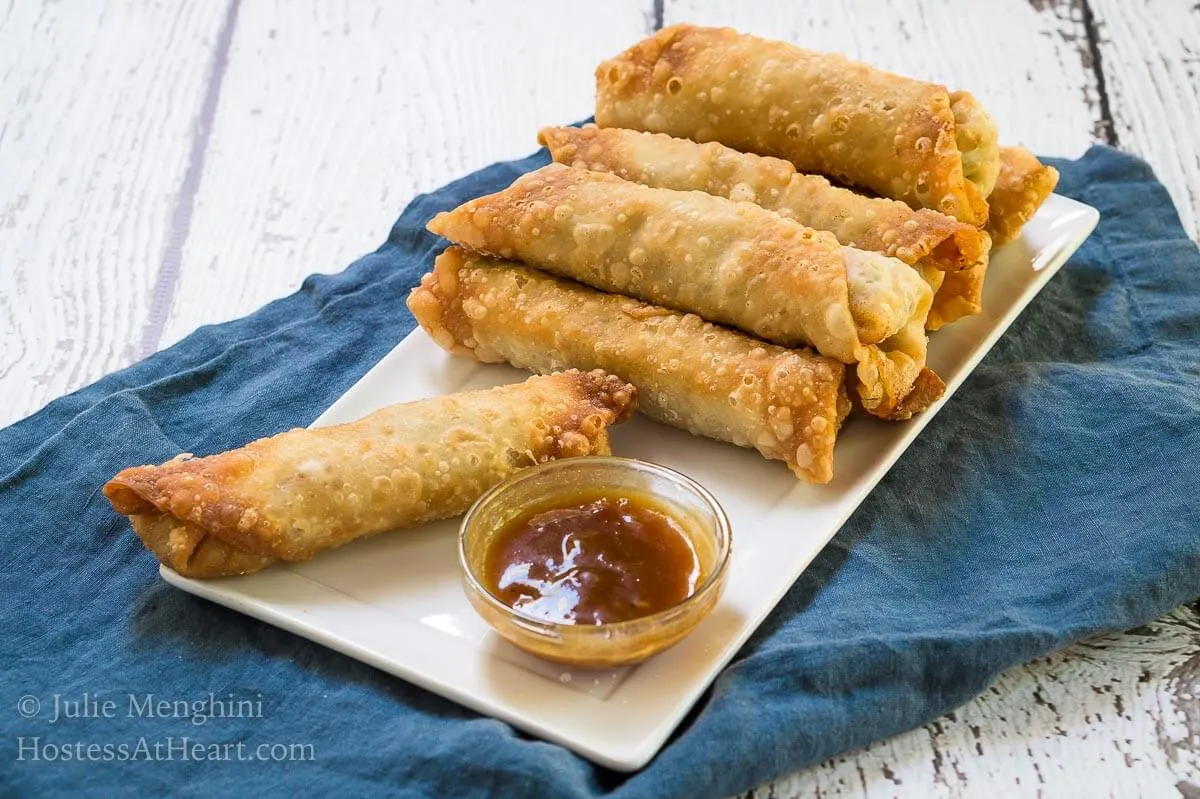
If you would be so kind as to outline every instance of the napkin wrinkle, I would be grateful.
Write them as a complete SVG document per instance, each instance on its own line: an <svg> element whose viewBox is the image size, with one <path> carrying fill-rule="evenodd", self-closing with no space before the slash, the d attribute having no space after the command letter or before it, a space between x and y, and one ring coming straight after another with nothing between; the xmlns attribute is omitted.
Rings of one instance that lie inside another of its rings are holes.
<svg viewBox="0 0 1200 799"><path fill-rule="evenodd" d="M136 391L122 390L105 398L71 417L61 429L54 432L20 460L11 464L11 471L0 476L0 491L16 487L23 481L38 473L41 467L52 462L62 444L68 450L78 448L78 442L73 435L75 429L87 426L95 414L113 414L120 418L119 430L136 431L137 435L146 438L158 437L174 444L157 423L153 413ZM86 467L86 460L80 460L74 465Z"/></svg>
<svg viewBox="0 0 1200 799"><path fill-rule="evenodd" d="M124 466L162 461L182 451L208 454L311 421L414 328L403 301L444 242L424 230L426 220L549 162L544 150L518 162L496 164L413 200L393 225L384 244L337 275L313 275L293 294L239 320L200 329L174 346L63 398L0 432L0 587L7 646L0 648L0 698L12 707L23 695L152 693L175 700L214 694L261 695L267 712L250 720L104 719L58 725L0 713L6 737L116 742L170 735L210 741L311 743L316 759L308 762L5 762L3 792L20 795L180 793L181 786L203 786L208 795L259 793L442 796L730 796L807 765L928 722L981 692L1005 669L1084 637L1143 624L1200 594L1200 511L1194 501L1200 462L1200 258L1147 164L1100 145L1075 162L1059 161L1060 191L1101 209L1100 227L1024 312L759 627L654 760L636 775L618 774L295 635L180 592L159 582L156 563L96 489Z"/></svg>

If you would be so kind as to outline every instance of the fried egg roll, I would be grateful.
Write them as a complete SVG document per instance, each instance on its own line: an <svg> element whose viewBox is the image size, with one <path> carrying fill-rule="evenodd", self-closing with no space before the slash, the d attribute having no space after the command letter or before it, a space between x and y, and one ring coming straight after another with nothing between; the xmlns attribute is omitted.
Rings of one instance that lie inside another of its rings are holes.
<svg viewBox="0 0 1200 799"><path fill-rule="evenodd" d="M610 370L637 387L640 410L652 418L695 434L755 449L766 458L785 461L795 476L813 483L827 483L832 477L833 447L840 424L849 409L842 363L816 354L769 345L687 314L649 305L628 297L607 294L510 262L495 260L452 247L442 254L407 302L422 327L442 348L486 362L504 362L542 373L569 366Z"/></svg>
<svg viewBox="0 0 1200 799"><path fill-rule="evenodd" d="M886 419L910 390L925 361L927 342L923 330L932 296L928 286L909 266L881 254L841 247L831 233L812 230L751 203L741 203L695 191L681 192L647 187L610 175L552 164L518 179L506 190L471 201L430 221L428 228L457 244L502 258L511 258L604 291L624 294L736 328L786 348L809 343L822 354L859 365L860 395L865 409Z"/></svg>
<svg viewBox="0 0 1200 799"><path fill-rule="evenodd" d="M991 234L994 246L999 246L1013 240L1019 236L1021 229L1034 215L1056 187L1059 177L1057 170L1040 162L1034 155L1023 147L1001 147L1001 161L999 177L992 193L988 199L990 210L987 231Z"/></svg>
<svg viewBox="0 0 1200 799"><path fill-rule="evenodd" d="M614 174L624 179L657 188L700 191L738 201L750 201L814 229L832 232L842 245L881 253L913 266L926 265L952 272L973 266L982 257L979 229L929 209L914 210L900 201L864 196L848 189L834 186L822 176L798 173L790 161L736 151L717 142L701 143L660 134L589 125L582 127L548 127L539 132L539 141L548 147L554 160L569 166Z"/></svg>
<svg viewBox="0 0 1200 799"><path fill-rule="evenodd" d="M950 273L943 273L943 279L940 284L934 288L934 295L926 324L927 330L937 330L944 325L965 317L979 313L982 309L982 294L991 250L990 237L984 232L985 251L982 258L976 265L968 269Z"/></svg>
<svg viewBox="0 0 1200 799"><path fill-rule="evenodd" d="M134 530L160 561L186 577L204 578L250 573L280 561L303 561L324 550L364 537L463 513L481 494L518 469L557 458L609 453L607 428L630 417L637 402L634 388L606 373L572 371L528 379L525 383L389 406L351 423L316 429L296 429L217 455L198 459L186 454L159 466L141 466L123 470L102 488L116 511L129 517Z"/></svg>
<svg viewBox="0 0 1200 799"><path fill-rule="evenodd" d="M987 197L1000 169L995 125L973 96L964 92L950 93L945 87L895 75L836 55L809 51L785 43L743 35L731 29L676 25L663 30L597 67L597 125L644 130L703 142L718 141L738 150L789 159L802 173L816 172L919 208L932 209L979 227L988 219Z"/></svg>

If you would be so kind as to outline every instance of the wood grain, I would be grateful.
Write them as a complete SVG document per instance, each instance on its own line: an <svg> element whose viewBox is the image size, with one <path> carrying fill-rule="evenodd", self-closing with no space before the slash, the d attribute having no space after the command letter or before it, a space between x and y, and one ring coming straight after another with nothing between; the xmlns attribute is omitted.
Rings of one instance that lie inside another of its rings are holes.
<svg viewBox="0 0 1200 799"><path fill-rule="evenodd" d="M778 780L749 794L757 799L818 796L831 797L916 796L1176 797L1200 773L1195 724L1188 724L1198 686L1197 669L1200 665L1200 626L1196 612L1182 608L1155 623L1126 634L1096 638L1008 671L980 697L929 725Z"/></svg>
<svg viewBox="0 0 1200 799"><path fill-rule="evenodd" d="M1080 11L1065 3L1042 3L1040 10L1018 0L968 4L944 0L853 0L841 3L800 3L789 0L727 3L720 0L665 0L664 24L687 22L709 25L728 25L749 33L790 41L814 49L838 51L889 70L969 90L976 95L997 121L1003 142L1019 142L1042 154L1077 157L1091 144L1098 115L1096 77L1086 62L1087 51L1078 44L1086 38Z"/></svg>
<svg viewBox="0 0 1200 799"><path fill-rule="evenodd" d="M241 316L271 299L292 292L309 273L336 271L383 241L391 225L411 197L496 160L523 156L537 149L536 130L544 124L573 121L591 115L594 64L650 32L652 4L633 0L605 4L604 14L573 13L551 0L502 5L457 1L431 4L298 2L254 2L241 8L189 239L184 250L182 278L161 344L173 343L199 325Z"/></svg>
<svg viewBox="0 0 1200 799"><path fill-rule="evenodd" d="M1171 194L1186 230L1194 240L1200 240L1200 53L1200 4L1192 0L1089 0L1097 29L1097 48L1113 115L1114 135L1118 145L1147 159Z"/></svg>
<svg viewBox="0 0 1200 799"><path fill-rule="evenodd" d="M170 231L173 209L188 168L199 105L225 8L221 4L111 1L103 3L14 3L0 9L0 287L0 426L27 414L53 398L135 360Z"/></svg>

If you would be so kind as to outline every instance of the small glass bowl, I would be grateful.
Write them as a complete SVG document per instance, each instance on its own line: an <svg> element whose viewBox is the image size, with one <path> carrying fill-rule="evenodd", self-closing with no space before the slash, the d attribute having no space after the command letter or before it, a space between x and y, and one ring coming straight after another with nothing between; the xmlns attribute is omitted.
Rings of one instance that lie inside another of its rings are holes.
<svg viewBox="0 0 1200 799"><path fill-rule="evenodd" d="M475 610L497 632L518 647L541 658L580 668L607 668L636 663L670 647L687 635L716 605L725 587L731 550L731 530L726 514L710 493L688 477L665 467L633 459L606 456L574 458L547 462L519 472L484 494L464 516L459 535L459 557L465 593ZM486 588L482 575L492 537L531 506L543 506L557 496L569 497L584 488L612 489L616 495L626 491L649 496L682 524L700 560L702 579L691 596L667 610L623 622L595 625L562 624L531 617L505 604Z"/></svg>

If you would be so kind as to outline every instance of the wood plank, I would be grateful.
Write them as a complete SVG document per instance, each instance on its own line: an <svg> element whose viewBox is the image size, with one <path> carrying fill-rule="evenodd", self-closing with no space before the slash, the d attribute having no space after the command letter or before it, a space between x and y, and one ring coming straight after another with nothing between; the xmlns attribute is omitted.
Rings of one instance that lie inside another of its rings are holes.
<svg viewBox="0 0 1200 799"><path fill-rule="evenodd" d="M1112 113L1116 143L1125 150L1139 154L1151 164L1172 195L1186 230L1194 240L1200 240L1200 117L1200 4L1192 0L1140 0L1089 0L1096 26L1096 46Z"/></svg>
<svg viewBox="0 0 1200 799"><path fill-rule="evenodd" d="M184 252L182 278L162 343L176 341L198 325L239 316L273 298L292 292L309 273L336 271L382 242L396 216L415 193L433 188L495 160L522 156L536 149L535 133L540 125L578 120L592 113L594 64L649 33L653 18L651 0L627 0L606 4L604 14L588 14L586 35L580 35L580 17L547 0L511 5L479 4L458 0L430 5L365 2L336 4L310 0L301 3L258 2L242 7L189 239Z"/></svg>
<svg viewBox="0 0 1200 799"><path fill-rule="evenodd" d="M836 51L892 71L972 91L992 114L1006 143L1020 143L1042 154L1076 157L1088 148L1100 116L1096 79L1089 65L1082 11L1066 2L1039 2L1037 8L1016 0L966 6L949 0L922 3L917 0L857 0L841 3L799 3L788 0L730 3L713 0L665 0L664 24L687 22L708 25L726 25L757 35L787 40L808 48Z"/></svg>
<svg viewBox="0 0 1200 799"><path fill-rule="evenodd" d="M24 2L0 8L0 191L0 402L0 427L21 417L55 397L135 360L171 232L173 211L188 171L198 113L225 10L223 4L112 1L103 3Z"/></svg>

